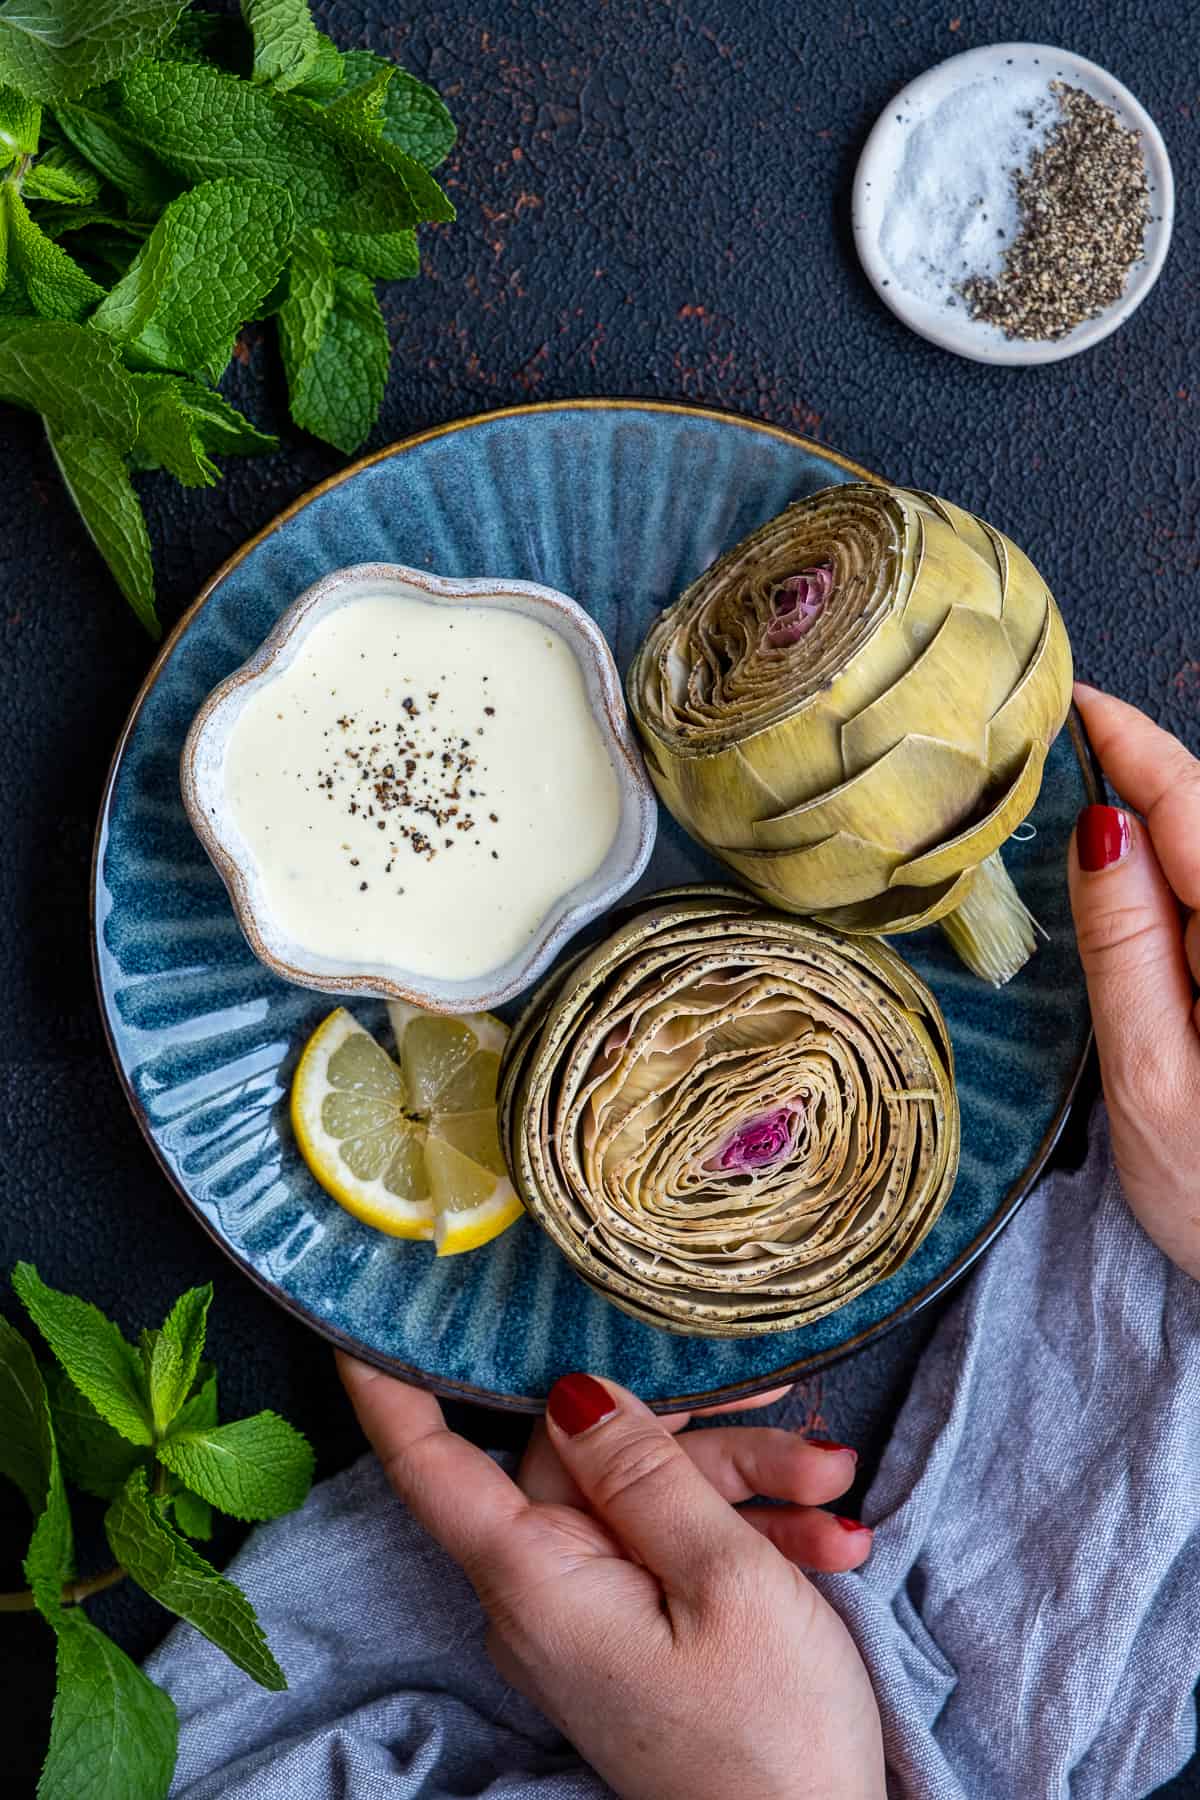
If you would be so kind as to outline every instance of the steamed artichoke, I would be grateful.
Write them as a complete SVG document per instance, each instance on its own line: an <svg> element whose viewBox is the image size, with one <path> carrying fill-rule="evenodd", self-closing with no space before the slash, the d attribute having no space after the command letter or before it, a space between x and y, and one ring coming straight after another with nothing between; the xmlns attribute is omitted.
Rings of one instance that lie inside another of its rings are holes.
<svg viewBox="0 0 1200 1800"><path fill-rule="evenodd" d="M970 514L927 493L858 483L831 487L793 505L717 561L652 626L629 671L629 698L655 786L677 820L769 902L855 933L900 933L940 919L970 966L998 983L1013 975L1034 949L1032 924L995 855L1037 798L1047 751L1067 715L1071 691L1071 654L1062 617L1037 570L1011 540Z"/></svg>
<svg viewBox="0 0 1200 1800"><path fill-rule="evenodd" d="M605 942L556 971L537 993L512 1035L501 1074L501 1135L515 1183L528 1209L582 1276L634 1317L686 1334L731 1337L792 1329L819 1318L898 1269L933 1225L954 1184L960 1148L950 1037L933 996L891 949L767 910L737 890L692 887L642 902Z"/></svg>

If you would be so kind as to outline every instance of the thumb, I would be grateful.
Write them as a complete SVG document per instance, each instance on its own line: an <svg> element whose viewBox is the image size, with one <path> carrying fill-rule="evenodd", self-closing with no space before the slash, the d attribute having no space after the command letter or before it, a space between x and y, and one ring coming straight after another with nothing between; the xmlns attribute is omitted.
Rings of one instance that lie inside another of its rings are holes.
<svg viewBox="0 0 1200 1800"><path fill-rule="evenodd" d="M627 1550L633 1553L675 1598L699 1597L735 1555L760 1554L765 1541L721 1498L658 1418L628 1390L579 1372L559 1379L547 1401L547 1430L565 1468L594 1511Z"/></svg>
<svg viewBox="0 0 1200 1800"><path fill-rule="evenodd" d="M1146 829L1128 810L1105 805L1089 805L1080 813L1069 859L1070 892L1080 956L1087 982L1097 1045L1104 1073L1126 1088L1136 1072L1160 1068L1190 1016L1192 991L1176 898L1165 877Z"/></svg>

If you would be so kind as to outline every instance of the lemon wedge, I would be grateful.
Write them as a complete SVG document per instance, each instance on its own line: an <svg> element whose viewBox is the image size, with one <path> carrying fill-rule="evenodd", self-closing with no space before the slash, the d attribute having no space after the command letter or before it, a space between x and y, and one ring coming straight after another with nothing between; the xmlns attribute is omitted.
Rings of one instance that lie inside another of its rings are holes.
<svg viewBox="0 0 1200 1800"><path fill-rule="evenodd" d="M389 1008L398 1054L398 1062L342 1007L325 1018L306 1044L293 1079L290 1112L298 1147L315 1179L344 1208L374 1228L397 1237L433 1241L439 1255L454 1254L484 1245L521 1216L523 1209L508 1177L498 1138L495 1098L500 1057L508 1032L491 1014L447 1017L395 1002Z"/></svg>

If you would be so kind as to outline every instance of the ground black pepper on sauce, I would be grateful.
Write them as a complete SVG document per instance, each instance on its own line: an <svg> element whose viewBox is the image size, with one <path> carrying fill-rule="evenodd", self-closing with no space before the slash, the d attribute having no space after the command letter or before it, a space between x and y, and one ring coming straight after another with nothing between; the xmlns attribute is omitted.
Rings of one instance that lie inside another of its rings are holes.
<svg viewBox="0 0 1200 1800"><path fill-rule="evenodd" d="M400 700L398 720L364 722L348 712L337 719L324 765L316 773L317 786L331 804L343 804L349 816L380 814L376 829L385 834L383 874L390 874L403 848L428 861L455 847L460 837L485 828L465 800L486 798L486 788L470 787L464 797L463 777L480 778L480 750L467 736L439 729L434 719L440 690L427 692L424 707L410 694ZM459 835L444 835L439 847L429 833L434 829ZM499 824L498 814L488 811L486 823ZM496 708L487 704L481 713L494 718ZM360 856L350 856L350 868L359 868ZM368 891L368 881L361 880L357 891ZM482 724L475 736L485 736Z"/></svg>

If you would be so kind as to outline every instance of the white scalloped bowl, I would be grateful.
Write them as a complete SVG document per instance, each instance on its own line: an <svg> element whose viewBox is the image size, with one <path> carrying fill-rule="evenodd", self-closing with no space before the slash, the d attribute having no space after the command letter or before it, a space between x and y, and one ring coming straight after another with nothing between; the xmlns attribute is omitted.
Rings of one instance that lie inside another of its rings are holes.
<svg viewBox="0 0 1200 1800"><path fill-rule="evenodd" d="M259 649L212 692L196 714L181 755L181 789L188 817L226 886L239 923L253 952L271 969L288 982L336 995L406 1000L432 1010L453 1013L489 1010L512 998L538 977L577 931L612 906L638 880L650 859L657 828L657 802L629 723L618 672L603 633L577 602L553 589L520 580L446 578L399 565L361 564L341 569L318 581L287 608ZM225 758L232 731L251 694L284 672L315 624L332 611L368 594L394 588L416 588L437 605L492 604L534 618L566 640L580 666L589 705L610 757L620 791L619 823L605 861L586 879L558 897L521 953L475 979L455 981L418 974L387 962L353 963L321 956L292 939L270 912L254 855L237 827L225 791Z"/></svg>

